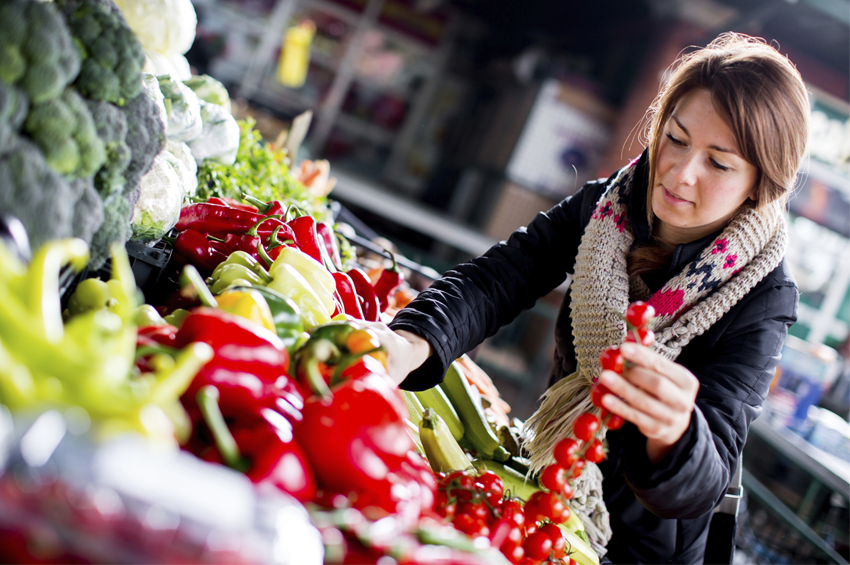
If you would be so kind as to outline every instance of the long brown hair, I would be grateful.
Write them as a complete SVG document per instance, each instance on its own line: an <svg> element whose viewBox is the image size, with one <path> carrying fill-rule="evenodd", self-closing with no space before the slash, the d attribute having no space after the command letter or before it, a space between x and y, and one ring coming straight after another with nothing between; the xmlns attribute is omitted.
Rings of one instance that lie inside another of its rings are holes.
<svg viewBox="0 0 850 565"><path fill-rule="evenodd" d="M670 74L646 114L648 156L650 167L647 201L648 219L653 224L652 198L655 175L655 163L664 128L680 100L694 90L704 89L709 92L715 108L730 128L743 158L758 169L755 208L762 210L772 204L784 206L791 194L805 151L808 135L810 107L806 88L796 67L784 56L761 39L734 33L724 33L705 47L681 57L672 65ZM635 247L629 257L630 275L651 270L666 263L670 255L661 245ZM657 262L651 258L658 253Z"/></svg>

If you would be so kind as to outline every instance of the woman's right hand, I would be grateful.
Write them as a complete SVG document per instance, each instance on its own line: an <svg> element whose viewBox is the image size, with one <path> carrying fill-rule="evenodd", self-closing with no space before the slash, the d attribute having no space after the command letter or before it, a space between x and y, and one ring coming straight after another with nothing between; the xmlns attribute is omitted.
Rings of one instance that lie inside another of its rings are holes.
<svg viewBox="0 0 850 565"><path fill-rule="evenodd" d="M407 377L409 373L421 366L432 353L430 343L416 334L403 330L395 331L391 329L384 322L367 322L358 320L357 325L369 329L374 332L384 349L387 356L387 371L392 380L398 385Z"/></svg>

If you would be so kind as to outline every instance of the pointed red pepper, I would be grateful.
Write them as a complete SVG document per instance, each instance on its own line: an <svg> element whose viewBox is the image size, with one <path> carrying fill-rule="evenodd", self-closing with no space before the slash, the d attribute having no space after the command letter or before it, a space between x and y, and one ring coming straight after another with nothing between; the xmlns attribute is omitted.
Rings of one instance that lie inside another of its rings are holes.
<svg viewBox="0 0 850 565"><path fill-rule="evenodd" d="M323 253L319 243L315 217L307 215L303 215L288 222L289 227L293 230L297 247L304 252L321 263L325 264Z"/></svg>
<svg viewBox="0 0 850 565"><path fill-rule="evenodd" d="M380 317L380 305L377 296L369 278L362 270L356 268L348 271L347 273L353 282L355 290L359 298L363 314L363 319L369 321L378 321Z"/></svg>
<svg viewBox="0 0 850 565"><path fill-rule="evenodd" d="M318 237L327 257L335 269L342 270L342 263L339 248L333 227L328 222L319 222L316 226Z"/></svg>
<svg viewBox="0 0 850 565"><path fill-rule="evenodd" d="M404 279L404 275L399 269L395 255L390 250L385 250L389 253L392 260L392 266L384 269L373 287L377 296L379 302L380 312L384 312L389 305L389 296L400 286Z"/></svg>
<svg viewBox="0 0 850 565"><path fill-rule="evenodd" d="M231 233L226 235L224 243L227 248L231 251L244 251L259 261L259 254L256 246L263 240L258 234L258 230L263 223L275 219L279 220L280 216L266 216L253 225L252 227L243 234ZM294 241L294 234L289 226L284 224L276 226L269 237L277 239L290 240Z"/></svg>
<svg viewBox="0 0 850 565"><path fill-rule="evenodd" d="M267 203L248 194L243 194L243 199L256 207L260 213L267 215L278 215L285 216L287 208L281 201L277 200L271 201Z"/></svg>
<svg viewBox="0 0 850 565"><path fill-rule="evenodd" d="M345 314L349 315L357 319L362 319L364 318L359 299L350 276L342 271L332 273L335 281L337 293L341 300Z"/></svg>
<svg viewBox="0 0 850 565"><path fill-rule="evenodd" d="M205 234L222 235L229 233L243 233L263 218L263 214L216 204L204 203L194 203L182 208L176 228L179 232L189 228ZM285 224L281 220L277 219L265 223L258 228L258 234L263 237L270 235L275 226Z"/></svg>
<svg viewBox="0 0 850 565"><path fill-rule="evenodd" d="M201 233L193 229L188 229L181 230L172 243L175 253L187 262L193 265L205 274L209 274L222 262L227 259L227 253L221 251L215 242L209 240Z"/></svg>

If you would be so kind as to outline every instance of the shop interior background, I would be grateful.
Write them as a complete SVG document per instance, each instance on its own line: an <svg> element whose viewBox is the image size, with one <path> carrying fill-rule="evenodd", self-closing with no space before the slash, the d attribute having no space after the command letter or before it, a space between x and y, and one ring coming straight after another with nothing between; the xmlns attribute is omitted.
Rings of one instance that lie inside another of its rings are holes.
<svg viewBox="0 0 850 565"><path fill-rule="evenodd" d="M799 320L793 327L766 407L745 451L745 488L749 482L748 510L738 529L739 560L770 563L848 562L848 479L850 475L850 341L850 2L846 0L628 0L589 2L484 0L194 0L198 16L197 38L187 57L197 73L208 73L228 86L239 116L252 115L266 139L272 140L306 109L314 115L298 159L327 158L339 183L330 197L343 205L346 219L364 236L392 242L403 255L436 274L487 249L592 178L606 176L640 153L639 123L671 61L690 46L702 46L725 30L765 37L797 64L813 100L809 155L790 206L791 242L787 256L801 292ZM552 330L564 285L472 352L475 359L491 376L518 418L526 419L544 389L552 361ZM288 46L310 56L304 83L283 85L279 71ZM307 44L295 45L294 27L316 26ZM795 439L775 435L777 427L792 431Z"/></svg>

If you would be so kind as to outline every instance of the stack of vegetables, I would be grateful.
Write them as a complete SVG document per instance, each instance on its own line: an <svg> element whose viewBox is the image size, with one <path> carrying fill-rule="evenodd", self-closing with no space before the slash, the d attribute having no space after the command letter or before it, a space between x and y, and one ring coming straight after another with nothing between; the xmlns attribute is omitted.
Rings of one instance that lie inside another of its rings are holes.
<svg viewBox="0 0 850 565"><path fill-rule="evenodd" d="M141 68L145 60L140 44L113 3L103 0L59 0L49 3L26 0L12 0L0 6L0 183L0 209L19 218L26 227L35 250L49 240L75 236L91 244L91 263L97 267L108 257L111 243L123 244L130 238L130 216L139 195L140 182L164 144L163 127L156 105L143 89Z"/></svg>

